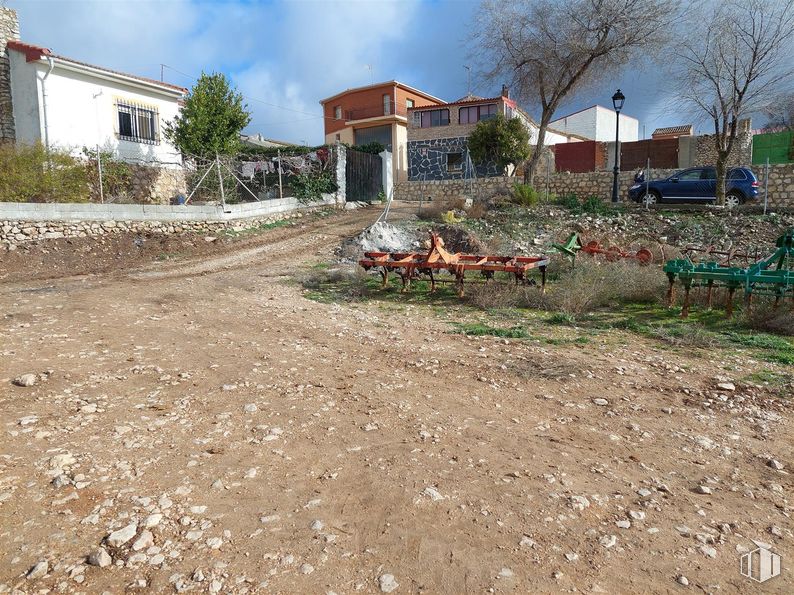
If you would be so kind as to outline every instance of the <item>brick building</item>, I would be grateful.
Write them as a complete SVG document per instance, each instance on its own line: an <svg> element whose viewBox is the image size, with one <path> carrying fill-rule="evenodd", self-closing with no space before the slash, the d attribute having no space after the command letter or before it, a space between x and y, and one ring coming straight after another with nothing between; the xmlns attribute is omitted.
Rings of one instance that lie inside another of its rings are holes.
<svg viewBox="0 0 794 595"><path fill-rule="evenodd" d="M406 180L408 167L407 154L407 117L409 108L442 105L443 100L395 80L349 89L320 101L323 107L325 136L325 143L343 142L353 145L362 145L378 141L393 153L393 168L396 180Z"/></svg>

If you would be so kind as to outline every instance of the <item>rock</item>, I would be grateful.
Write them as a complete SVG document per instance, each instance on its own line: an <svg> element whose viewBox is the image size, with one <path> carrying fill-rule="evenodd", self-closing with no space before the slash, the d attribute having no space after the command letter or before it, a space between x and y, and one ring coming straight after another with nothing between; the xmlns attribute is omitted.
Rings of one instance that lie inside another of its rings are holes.
<svg viewBox="0 0 794 595"><path fill-rule="evenodd" d="M605 548L609 549L616 545L617 541L617 537L614 535L604 535L599 540L599 544Z"/></svg>
<svg viewBox="0 0 794 595"><path fill-rule="evenodd" d="M164 515L160 513L153 513L146 517L142 525L146 528L151 528L157 526L161 521Z"/></svg>
<svg viewBox="0 0 794 595"><path fill-rule="evenodd" d="M258 411L258 407L255 403L250 403L245 405L244 410L247 413L253 413Z"/></svg>
<svg viewBox="0 0 794 595"><path fill-rule="evenodd" d="M643 488L639 490L638 489L637 493L640 497L642 500L650 499L652 495L652 491L646 488Z"/></svg>
<svg viewBox="0 0 794 595"><path fill-rule="evenodd" d="M444 498L438 490L432 486L428 486L422 491L422 495L428 497L433 501L443 500Z"/></svg>
<svg viewBox="0 0 794 595"><path fill-rule="evenodd" d="M579 555L578 554L574 552L569 552L571 553L566 553L565 556L566 560L570 562L574 562L578 560L579 559Z"/></svg>
<svg viewBox="0 0 794 595"><path fill-rule="evenodd" d="M207 546L211 548L212 549L218 549L222 546L223 542L221 538L217 537L213 537L215 538L209 538L206 542Z"/></svg>
<svg viewBox="0 0 794 595"><path fill-rule="evenodd" d="M511 578L515 575L511 569L505 567L501 569L498 575L499 578Z"/></svg>
<svg viewBox="0 0 794 595"><path fill-rule="evenodd" d="M131 548L135 551L139 551L148 548L154 544L154 540L152 532L145 529L138 538L133 543Z"/></svg>
<svg viewBox="0 0 794 595"><path fill-rule="evenodd" d="M616 522L616 526L623 529L629 529L631 526L631 522L627 520L620 520Z"/></svg>
<svg viewBox="0 0 794 595"><path fill-rule="evenodd" d="M49 569L49 565L47 561L39 561L27 572L26 578L30 580L35 580L44 577L48 573Z"/></svg>
<svg viewBox="0 0 794 595"><path fill-rule="evenodd" d="M774 459L769 459L767 462L767 466L768 466L773 469L778 470L782 470L785 466L780 462Z"/></svg>
<svg viewBox="0 0 794 595"><path fill-rule="evenodd" d="M537 545L535 541L525 534L521 539L519 543L520 547L534 547Z"/></svg>
<svg viewBox="0 0 794 595"><path fill-rule="evenodd" d="M596 398L591 401L596 405L601 406L606 406L609 404L608 400L607 400L603 398Z"/></svg>
<svg viewBox="0 0 794 595"><path fill-rule="evenodd" d="M643 511L630 511L629 514L630 517L635 520L644 520L647 514Z"/></svg>
<svg viewBox="0 0 794 595"><path fill-rule="evenodd" d="M678 584L679 584L683 586L688 586L689 584L689 580L683 575L679 575L676 580Z"/></svg>
<svg viewBox="0 0 794 595"><path fill-rule="evenodd" d="M378 579L379 586L381 591L385 593L389 593L397 589L399 585L395 578L392 574L382 574Z"/></svg>
<svg viewBox="0 0 794 595"><path fill-rule="evenodd" d="M91 552L87 558L88 564L102 568L109 567L112 563L112 559L111 557L104 548L99 548Z"/></svg>
<svg viewBox="0 0 794 595"><path fill-rule="evenodd" d="M314 571L314 567L307 563L305 563L301 565L299 569L300 573L306 575L310 574Z"/></svg>
<svg viewBox="0 0 794 595"><path fill-rule="evenodd" d="M13 380L13 384L20 387L31 387L35 385L37 381L36 375L31 373L27 373L17 377Z"/></svg>
<svg viewBox="0 0 794 595"><path fill-rule="evenodd" d="M130 541L137 533L137 525L133 523L109 534L105 539L107 544L112 547L118 547Z"/></svg>
<svg viewBox="0 0 794 595"><path fill-rule="evenodd" d="M700 549L701 552L708 557L712 558L716 558L717 552L715 548L706 545L702 545Z"/></svg>
<svg viewBox="0 0 794 595"><path fill-rule="evenodd" d="M717 388L723 390L732 392L736 390L736 388L734 384L729 382L725 382L717 384Z"/></svg>
<svg viewBox="0 0 794 595"><path fill-rule="evenodd" d="M315 531L321 531L324 527L324 523L320 520L314 520L311 524L310 528Z"/></svg>
<svg viewBox="0 0 794 595"><path fill-rule="evenodd" d="M695 492L699 494L709 495L712 494L712 489L707 486L703 485L699 485L695 488Z"/></svg>
<svg viewBox="0 0 794 595"><path fill-rule="evenodd" d="M576 495L569 498L571 507L575 510L581 511L590 506L590 501L585 497Z"/></svg>

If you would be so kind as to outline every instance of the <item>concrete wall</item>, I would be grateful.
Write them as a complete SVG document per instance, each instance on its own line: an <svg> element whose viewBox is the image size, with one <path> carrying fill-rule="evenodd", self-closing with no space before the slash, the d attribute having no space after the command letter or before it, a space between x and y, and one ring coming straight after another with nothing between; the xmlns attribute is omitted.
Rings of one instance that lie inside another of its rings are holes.
<svg viewBox="0 0 794 595"><path fill-rule="evenodd" d="M10 76L10 66L8 56L6 52L6 42L12 39L19 39L19 24L16 12L9 8L0 5L0 142L15 140L15 133Z"/></svg>
<svg viewBox="0 0 794 595"><path fill-rule="evenodd" d="M549 125L562 133L577 134L595 140L603 142L614 141L615 137L616 111L597 105L553 121ZM637 119L621 114L620 119L620 142L630 142L638 140L639 123Z"/></svg>
<svg viewBox="0 0 794 595"><path fill-rule="evenodd" d="M99 145L121 159L169 164L176 167L181 165L181 154L163 136L164 123L175 118L179 111L177 94L163 93L141 86L108 79L70 68L64 63L56 61L55 67L44 82L49 65L41 61L27 62L24 54L12 49L9 53L11 63L17 139L24 142L44 142L46 125L50 145L79 154L82 147L95 147ZM116 101L128 102L144 107L153 107L158 113L159 140L154 144L138 143L118 138L118 115L116 109ZM43 94L46 87L46 118L43 107ZM102 92L95 100L93 95Z"/></svg>

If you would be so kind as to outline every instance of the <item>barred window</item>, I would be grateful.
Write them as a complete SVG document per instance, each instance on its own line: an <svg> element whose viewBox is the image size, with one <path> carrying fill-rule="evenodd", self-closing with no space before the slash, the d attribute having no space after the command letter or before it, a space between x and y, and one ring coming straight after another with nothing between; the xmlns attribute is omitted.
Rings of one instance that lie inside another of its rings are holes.
<svg viewBox="0 0 794 595"><path fill-rule="evenodd" d="M117 102L118 124L118 134L121 139L140 143L151 144L157 144L159 141L158 126L158 114L156 109L140 107L129 103Z"/></svg>

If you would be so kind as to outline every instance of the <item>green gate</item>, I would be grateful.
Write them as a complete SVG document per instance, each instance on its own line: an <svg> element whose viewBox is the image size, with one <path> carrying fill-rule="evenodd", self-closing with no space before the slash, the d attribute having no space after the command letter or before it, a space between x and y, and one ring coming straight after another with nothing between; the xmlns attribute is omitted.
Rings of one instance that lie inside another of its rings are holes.
<svg viewBox="0 0 794 595"><path fill-rule="evenodd" d="M794 132L790 131L753 135L752 163L758 165L765 164L768 157L770 164L784 164L794 162Z"/></svg>

